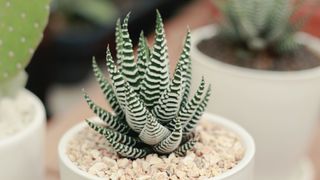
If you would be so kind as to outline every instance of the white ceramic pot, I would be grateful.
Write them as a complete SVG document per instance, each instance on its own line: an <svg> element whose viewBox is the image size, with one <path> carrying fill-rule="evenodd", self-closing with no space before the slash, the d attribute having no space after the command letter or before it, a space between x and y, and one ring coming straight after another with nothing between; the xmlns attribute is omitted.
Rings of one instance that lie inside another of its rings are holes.
<svg viewBox="0 0 320 180"><path fill-rule="evenodd" d="M43 180L45 171L44 166L44 148L45 126L45 112L44 107L40 100L34 95L30 91L24 90L20 93L25 97L31 100L31 102L34 107L34 117L30 124L21 131L0 141L0 180Z"/></svg>
<svg viewBox="0 0 320 180"><path fill-rule="evenodd" d="M288 180L297 169L307 147L315 125L320 116L320 67L306 70L286 72L281 72L249 69L227 64L212 58L201 52L197 47L198 43L216 35L217 29L213 24L193 31L192 36L192 47L191 53L193 73L192 85L199 83L202 74L211 85L212 83L214 96L207 109L209 112L218 114L234 120L248 130L253 136L257 144L256 173L255 180ZM320 54L320 43L316 38L304 33L297 34L297 41L304 44L314 52Z"/></svg>
<svg viewBox="0 0 320 180"><path fill-rule="evenodd" d="M240 138L245 147L246 151L244 157L237 166L223 174L219 176L212 178L212 180L253 180L254 154L255 156L255 145L252 137L241 127L233 122L219 116L204 113L203 118L211 122L222 126L239 135ZM101 180L103 179L89 174L77 168L66 155L66 149L67 145L71 138L72 138L80 131L88 125L83 122L74 127L64 134L64 135L60 141L58 149L60 165L60 174L61 180Z"/></svg>

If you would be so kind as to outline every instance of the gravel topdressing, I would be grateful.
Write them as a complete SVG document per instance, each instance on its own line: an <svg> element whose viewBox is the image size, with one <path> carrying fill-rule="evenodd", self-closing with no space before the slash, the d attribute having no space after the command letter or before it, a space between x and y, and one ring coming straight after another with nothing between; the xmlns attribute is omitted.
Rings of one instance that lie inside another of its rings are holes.
<svg viewBox="0 0 320 180"><path fill-rule="evenodd" d="M10 97L1 97L0 100L0 140L1 140L18 132L23 130L32 122L34 115L34 107L31 102L31 100L29 96L25 96L22 92L18 93L16 97L8 98Z"/></svg>
<svg viewBox="0 0 320 180"><path fill-rule="evenodd" d="M144 158L133 160L119 157L112 149L103 136L100 135L88 127L79 132L68 144L67 155L72 162L80 169L89 173L105 179L118 179L122 180L129 179L137 179L141 180L150 179L155 179L159 180L164 179L205 179L219 175L233 168L244 156L245 150L237 135L221 127L206 121L201 121L196 131L199 141L193 150L188 152L185 157L176 157L173 153L168 156L159 156L156 154L151 154Z"/></svg>

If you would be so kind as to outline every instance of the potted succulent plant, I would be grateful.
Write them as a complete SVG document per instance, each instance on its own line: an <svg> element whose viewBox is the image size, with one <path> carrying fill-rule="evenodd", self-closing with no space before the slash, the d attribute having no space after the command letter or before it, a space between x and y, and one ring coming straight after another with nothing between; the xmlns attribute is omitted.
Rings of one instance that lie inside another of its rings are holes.
<svg viewBox="0 0 320 180"><path fill-rule="evenodd" d="M286 0L270 0L266 1L252 0L228 0L219 5L223 18L220 24L203 27L193 31L193 46L191 54L193 61L193 82L198 82L200 73L210 78L209 82L215 85L215 103L208 104L208 111L219 114L236 121L248 129L255 139L257 144L256 180L280 180L297 179L309 179L303 178L311 175L309 163L302 163L314 125L319 118L320 108L320 56L320 43L317 39L306 33L297 32L304 18L293 16L299 5L293 4Z"/></svg>
<svg viewBox="0 0 320 180"><path fill-rule="evenodd" d="M218 180L252 180L253 162L255 148L253 140L247 132L237 125L221 117L205 114L202 121L197 125L207 105L211 92L210 85L207 89L203 78L200 83L194 96L188 100L191 80L191 62L189 57L190 45L190 33L188 32L182 53L172 78L170 80L168 57L166 42L162 20L158 11L157 13L155 40L153 49L150 49L142 33L139 41L137 62L134 61L134 53L128 30L129 14L124 20L123 24L118 20L116 28L116 37L118 65L113 61L109 48L107 49L106 64L108 68L110 80L106 79L93 59L93 70L103 92L113 111L109 112L94 103L85 91L84 97L92 111L98 116L81 123L70 130L62 137L59 145L60 173L62 180L68 180L109 179L177 179L200 178L205 179L213 177ZM103 120L105 124L101 124L99 120Z"/></svg>
<svg viewBox="0 0 320 180"><path fill-rule="evenodd" d="M0 166L1 170L0 175L0 179L15 180L27 179L38 180L44 179L44 147L45 113L43 105L37 97L24 88L27 77L24 69L31 57L35 49L42 37L42 32L46 25L49 12L49 2L45 0L41 1L31 0L33 1L1 1L0 8L1 13L0 18L1 23L0 28L0 109Z"/></svg>

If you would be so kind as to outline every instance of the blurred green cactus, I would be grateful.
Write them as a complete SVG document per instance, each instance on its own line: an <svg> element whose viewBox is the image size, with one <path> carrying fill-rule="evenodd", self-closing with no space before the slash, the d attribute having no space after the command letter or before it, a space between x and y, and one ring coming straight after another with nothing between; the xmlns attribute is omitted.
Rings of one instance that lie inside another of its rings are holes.
<svg viewBox="0 0 320 180"><path fill-rule="evenodd" d="M16 84L10 81L15 81L15 79L22 79L18 76L23 73L24 69L30 60L43 35L43 31L47 23L49 12L49 0L0 0L0 91L4 89L10 89L2 86L12 86L9 84Z"/></svg>

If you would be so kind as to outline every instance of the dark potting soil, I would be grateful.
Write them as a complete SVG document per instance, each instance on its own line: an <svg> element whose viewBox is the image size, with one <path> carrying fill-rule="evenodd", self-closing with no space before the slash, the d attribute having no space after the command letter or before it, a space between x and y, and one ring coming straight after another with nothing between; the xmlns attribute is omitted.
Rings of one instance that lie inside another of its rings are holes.
<svg viewBox="0 0 320 180"><path fill-rule="evenodd" d="M318 56L303 45L292 53L287 55L279 56L266 51L255 55L250 55L244 51L240 51L238 50L230 44L226 43L226 41L216 36L202 41L197 45L200 51L209 56L225 63L248 68L255 69L263 70L284 71L291 71L308 69L320 66L320 56Z"/></svg>

